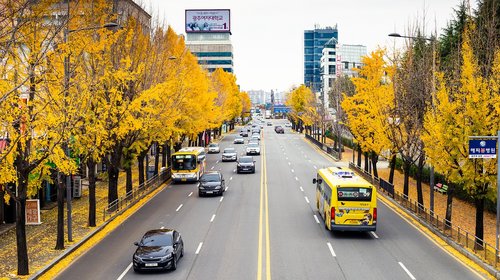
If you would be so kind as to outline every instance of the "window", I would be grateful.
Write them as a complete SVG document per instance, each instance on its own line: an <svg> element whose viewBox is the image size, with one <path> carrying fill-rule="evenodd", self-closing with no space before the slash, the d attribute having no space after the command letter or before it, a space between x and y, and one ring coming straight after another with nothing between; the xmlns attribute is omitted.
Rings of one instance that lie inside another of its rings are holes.
<svg viewBox="0 0 500 280"><path fill-rule="evenodd" d="M336 74L336 66L334 65L329 65L328 74L332 75Z"/></svg>
<svg viewBox="0 0 500 280"><path fill-rule="evenodd" d="M345 187L343 188L338 188L337 190L338 200L341 201L371 201L372 191L370 188L354 187Z"/></svg>

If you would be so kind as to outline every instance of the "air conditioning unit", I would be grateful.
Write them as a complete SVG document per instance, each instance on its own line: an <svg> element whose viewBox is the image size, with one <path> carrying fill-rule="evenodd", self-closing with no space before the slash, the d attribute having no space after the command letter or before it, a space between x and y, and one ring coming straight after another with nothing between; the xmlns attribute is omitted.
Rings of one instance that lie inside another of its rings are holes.
<svg viewBox="0 0 500 280"><path fill-rule="evenodd" d="M81 198L82 194L82 185L81 180L82 182L81 176L73 176L73 197L76 198Z"/></svg>

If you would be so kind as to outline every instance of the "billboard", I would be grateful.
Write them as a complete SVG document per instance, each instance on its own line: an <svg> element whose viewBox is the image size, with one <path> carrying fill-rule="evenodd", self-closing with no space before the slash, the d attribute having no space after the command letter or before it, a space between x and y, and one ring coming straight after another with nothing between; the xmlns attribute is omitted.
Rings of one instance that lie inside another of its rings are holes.
<svg viewBox="0 0 500 280"><path fill-rule="evenodd" d="M186 33L230 33L230 9L205 9L201 10L185 10L185 29Z"/></svg>

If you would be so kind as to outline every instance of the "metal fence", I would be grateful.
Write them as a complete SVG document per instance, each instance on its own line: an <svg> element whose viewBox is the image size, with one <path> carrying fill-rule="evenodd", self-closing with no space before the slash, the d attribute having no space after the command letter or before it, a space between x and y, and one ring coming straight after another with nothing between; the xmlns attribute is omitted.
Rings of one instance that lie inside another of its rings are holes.
<svg viewBox="0 0 500 280"><path fill-rule="evenodd" d="M477 257L484 263L490 266L494 269L500 269L500 260L499 251L493 246L476 237L475 235L459 227L452 224L452 222L430 211L422 205L403 194L394 190L394 186L385 180L375 177L371 174L365 171L361 167L350 162L348 166L369 181L380 188L383 192L390 196L401 206L413 214L424 224L429 228L439 233L447 239L455 243L463 253L471 257Z"/></svg>
<svg viewBox="0 0 500 280"><path fill-rule="evenodd" d="M329 154L333 156L338 159L339 157L339 153L334 148L327 145L319 141L310 135L306 134L305 135L306 139L307 139L324 151Z"/></svg>
<svg viewBox="0 0 500 280"><path fill-rule="evenodd" d="M103 222L113 217L118 214L124 209L134 204L155 189L167 181L171 176L171 168L164 168L156 175L147 180L142 184L133 189L131 192L124 196L120 197L116 200L103 209Z"/></svg>

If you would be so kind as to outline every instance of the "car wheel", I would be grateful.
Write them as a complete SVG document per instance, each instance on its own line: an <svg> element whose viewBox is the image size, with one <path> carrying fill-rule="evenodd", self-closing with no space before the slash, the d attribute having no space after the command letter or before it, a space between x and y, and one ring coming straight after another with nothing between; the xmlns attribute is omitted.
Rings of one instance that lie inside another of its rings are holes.
<svg viewBox="0 0 500 280"><path fill-rule="evenodd" d="M199 190L199 197L202 197L203 195Z"/></svg>
<svg viewBox="0 0 500 280"><path fill-rule="evenodd" d="M134 269L133 267L134 272L139 273L141 272L139 268L134 267Z"/></svg>
<svg viewBox="0 0 500 280"><path fill-rule="evenodd" d="M177 259L175 253L173 257L173 261L172 265L171 270L176 270L177 268Z"/></svg>
<svg viewBox="0 0 500 280"><path fill-rule="evenodd" d="M180 252L180 257L183 257L184 255L184 250L183 243L180 245L182 245L181 254Z"/></svg>

